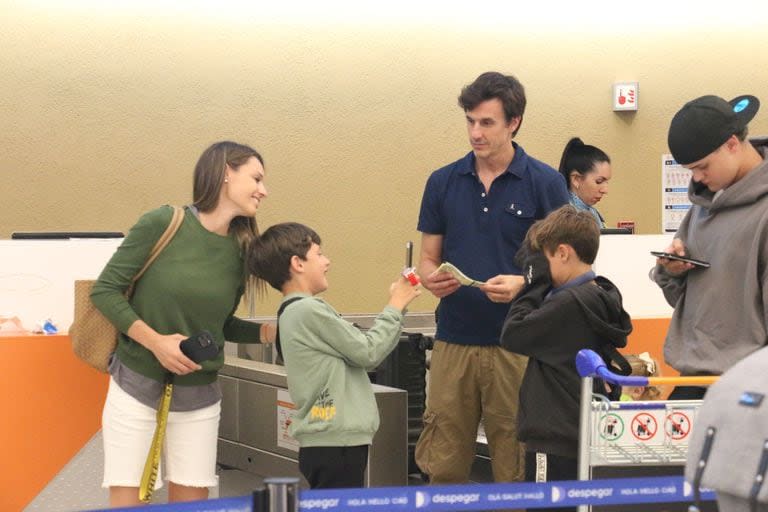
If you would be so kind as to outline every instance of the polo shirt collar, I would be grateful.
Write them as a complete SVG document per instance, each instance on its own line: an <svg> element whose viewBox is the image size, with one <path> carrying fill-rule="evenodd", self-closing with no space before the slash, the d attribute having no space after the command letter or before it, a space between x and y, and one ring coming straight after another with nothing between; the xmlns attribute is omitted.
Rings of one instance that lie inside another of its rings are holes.
<svg viewBox="0 0 768 512"><path fill-rule="evenodd" d="M526 172L527 168L526 161L528 157L523 148L513 141L511 141L515 150L515 154L512 161L503 174L511 174L519 178L522 178ZM474 174L475 172L475 164L476 160L474 152L470 151L464 158L459 161L458 173L463 175Z"/></svg>

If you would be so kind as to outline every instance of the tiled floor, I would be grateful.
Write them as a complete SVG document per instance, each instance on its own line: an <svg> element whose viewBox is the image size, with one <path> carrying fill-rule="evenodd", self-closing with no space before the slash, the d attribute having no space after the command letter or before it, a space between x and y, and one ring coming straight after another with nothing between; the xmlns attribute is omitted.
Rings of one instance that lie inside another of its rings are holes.
<svg viewBox="0 0 768 512"><path fill-rule="evenodd" d="M103 470L103 452L101 432L100 430L24 510L24 512L72 512L108 508L108 491L100 487ZM219 486L211 490L210 498L242 496L249 495L262 484L262 477L239 470L228 468L219 468ZM473 469L473 477L480 477L476 481L490 481L490 466L484 458L479 458ZM167 492L165 486L154 494L153 503L165 503L167 499ZM424 485L419 475L414 474L409 477L408 485Z"/></svg>
<svg viewBox="0 0 768 512"><path fill-rule="evenodd" d="M103 469L103 453L101 433L100 431L62 470L50 484L25 508L23 512L68 512L108 508L108 491L100 487ZM211 490L211 498L248 495L261 484L261 477L238 470L219 468L219 486ZM153 495L153 503L163 503L167 501L167 492L165 486Z"/></svg>

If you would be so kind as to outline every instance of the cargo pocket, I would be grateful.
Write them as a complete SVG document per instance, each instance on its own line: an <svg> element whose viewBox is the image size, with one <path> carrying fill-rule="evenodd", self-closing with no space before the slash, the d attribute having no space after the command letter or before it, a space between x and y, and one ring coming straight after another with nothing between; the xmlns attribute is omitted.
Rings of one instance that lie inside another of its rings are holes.
<svg viewBox="0 0 768 512"><path fill-rule="evenodd" d="M416 445L414 455L416 464L423 473L430 475L431 473L432 447L434 440L437 427L437 415L433 412L426 412L423 419L423 428Z"/></svg>

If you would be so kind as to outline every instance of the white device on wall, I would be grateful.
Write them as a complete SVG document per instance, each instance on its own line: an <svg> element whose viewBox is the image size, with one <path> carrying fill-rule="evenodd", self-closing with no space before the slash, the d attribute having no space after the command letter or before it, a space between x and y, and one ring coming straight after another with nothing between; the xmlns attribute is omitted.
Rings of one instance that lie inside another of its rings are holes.
<svg viewBox="0 0 768 512"><path fill-rule="evenodd" d="M638 110L639 90L639 86L638 82L622 82L613 84L613 111L634 111Z"/></svg>

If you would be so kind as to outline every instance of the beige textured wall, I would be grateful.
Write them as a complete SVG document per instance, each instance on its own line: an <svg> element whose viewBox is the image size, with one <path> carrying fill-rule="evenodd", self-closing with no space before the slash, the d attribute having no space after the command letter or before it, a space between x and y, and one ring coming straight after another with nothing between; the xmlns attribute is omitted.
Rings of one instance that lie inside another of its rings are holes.
<svg viewBox="0 0 768 512"><path fill-rule="evenodd" d="M461 86L490 69L516 74L527 88L529 105L518 140L529 153L555 166L568 137L576 135L610 153L614 163L613 188L599 208L612 226L619 218L636 220L640 234L660 231L660 155L666 151L666 128L673 113L685 100L711 92L727 97L753 92L767 104L752 125L753 134L768 133L768 70L756 50L766 39L765 7L755 4L736 28L722 27L718 10L691 19L684 9L641 12L618 21L605 12L574 18L584 10L532 6L523 14L514 2L497 2L486 12L407 10L384 12L306 11L265 13L250 2L219 1L214 8L204 2L134 2L0 2L0 171L2 178L0 238L16 230L127 230L142 212L164 203L183 204L191 199L191 170L200 152L215 140L230 139L252 144L265 155L270 196L258 214L262 227L289 219L308 223L320 233L333 263L327 297L342 312L376 311L386 300L386 287L402 266L406 240L419 240L415 228L422 189L429 172L468 152L463 116L455 101ZM614 114L610 105L611 85L617 81L640 81L640 111ZM276 296L273 292L258 309L262 315L274 311ZM423 297L412 309L429 311L435 302Z"/></svg>

